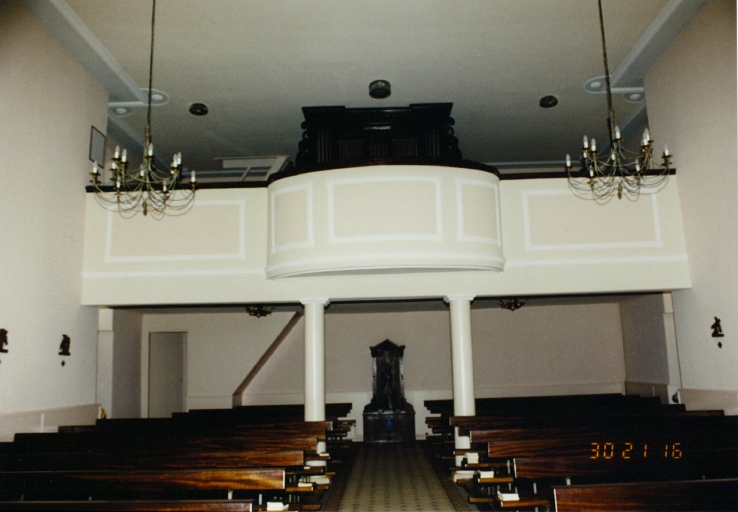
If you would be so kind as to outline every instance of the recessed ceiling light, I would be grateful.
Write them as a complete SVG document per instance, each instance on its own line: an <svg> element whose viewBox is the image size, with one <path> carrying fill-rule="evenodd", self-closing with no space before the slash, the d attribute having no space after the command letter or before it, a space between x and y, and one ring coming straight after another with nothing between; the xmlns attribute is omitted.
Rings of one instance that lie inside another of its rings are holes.
<svg viewBox="0 0 738 512"><path fill-rule="evenodd" d="M606 77L595 77L585 82L584 87L585 91L592 93L600 93L605 92Z"/></svg>
<svg viewBox="0 0 738 512"><path fill-rule="evenodd" d="M133 110L133 107L121 106L110 107L110 112L117 117L124 117L131 114Z"/></svg>
<svg viewBox="0 0 738 512"><path fill-rule="evenodd" d="M189 108L189 112L194 115L199 116L203 116L207 114L208 112L208 108L205 104L201 103L193 103Z"/></svg>
<svg viewBox="0 0 738 512"><path fill-rule="evenodd" d="M623 98L627 101L637 103L643 101L644 97L644 93L642 92L631 92L624 94Z"/></svg>
<svg viewBox="0 0 738 512"><path fill-rule="evenodd" d="M152 106L159 106L164 105L168 103L170 98L169 98L168 94L160 90L152 89L151 92L151 102ZM141 90L144 96L144 97L148 98L149 90L146 88L142 88Z"/></svg>
<svg viewBox="0 0 738 512"><path fill-rule="evenodd" d="M539 102L539 105L543 108L551 108L557 105L558 104L558 100L555 96L551 95L547 95L547 96L542 97Z"/></svg>

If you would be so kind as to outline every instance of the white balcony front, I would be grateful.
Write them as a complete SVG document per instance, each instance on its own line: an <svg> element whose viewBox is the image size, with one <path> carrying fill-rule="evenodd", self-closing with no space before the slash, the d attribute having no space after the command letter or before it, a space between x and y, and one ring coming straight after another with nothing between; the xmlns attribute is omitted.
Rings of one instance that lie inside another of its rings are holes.
<svg viewBox="0 0 738 512"><path fill-rule="evenodd" d="M472 169L416 165L380 165L304 173L275 181L269 187L269 227L267 275L269 279L311 275L355 275L468 270L501 271L503 267L499 190L499 178L493 173Z"/></svg>

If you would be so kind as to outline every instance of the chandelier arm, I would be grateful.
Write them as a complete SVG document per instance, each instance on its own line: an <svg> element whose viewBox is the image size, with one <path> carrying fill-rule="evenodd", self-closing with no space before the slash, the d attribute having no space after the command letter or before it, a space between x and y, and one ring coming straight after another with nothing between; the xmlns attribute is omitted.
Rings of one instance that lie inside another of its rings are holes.
<svg viewBox="0 0 738 512"><path fill-rule="evenodd" d="M607 55L602 0L598 0L598 9L607 101L607 120L610 139L610 148L607 155L598 156L593 138L590 143L585 135L580 160L582 164L582 171L572 172L571 158L567 154L565 166L569 188L579 197L594 199L598 203L607 203L616 193L619 199L624 195L629 199L635 200L645 188L659 189L663 187L671 171L670 160L672 156L665 147L662 157L663 163L658 170L653 161L653 142L646 128L638 152L628 151L623 145L623 139L618 128L615 124L615 116L612 98L611 80Z"/></svg>

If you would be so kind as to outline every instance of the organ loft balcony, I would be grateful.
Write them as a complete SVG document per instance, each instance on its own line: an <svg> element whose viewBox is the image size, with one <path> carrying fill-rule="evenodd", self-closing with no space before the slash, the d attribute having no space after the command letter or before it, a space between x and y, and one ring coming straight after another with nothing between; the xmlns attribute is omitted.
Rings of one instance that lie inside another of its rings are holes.
<svg viewBox="0 0 738 512"><path fill-rule="evenodd" d="M489 165L464 160L454 132L450 102L391 108L304 107L303 135L294 165L284 165L259 181L202 183L192 209L185 215L156 221L140 215L129 219L100 208L91 193L87 198L82 302L89 305L206 304L294 302L307 297L328 297L335 300L434 298L457 294L476 296L517 296L674 290L690 286L676 176L660 192L643 196L637 201L612 201L605 206L578 198L569 191L565 174L510 179Z"/></svg>

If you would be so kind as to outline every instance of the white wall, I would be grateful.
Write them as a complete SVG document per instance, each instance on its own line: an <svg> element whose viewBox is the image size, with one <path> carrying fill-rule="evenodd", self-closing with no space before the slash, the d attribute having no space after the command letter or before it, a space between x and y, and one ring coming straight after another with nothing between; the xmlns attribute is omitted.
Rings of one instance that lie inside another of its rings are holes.
<svg viewBox="0 0 738 512"><path fill-rule="evenodd" d="M729 0L710 0L647 74L645 83L648 111L653 138L659 142L666 142L673 153L678 175L686 241L693 287L673 293L681 371L685 390L713 390L725 398L723 407L738 414L738 287L738 168L736 155L736 2ZM725 338L711 338L714 317L720 317ZM691 405L698 407L706 394L699 393Z"/></svg>
<svg viewBox="0 0 738 512"><path fill-rule="evenodd" d="M0 173L0 327L8 331L8 354L0 354L0 413L46 409L95 403L97 309L81 306L82 241L84 230L85 185L90 165L88 158L91 124L104 131L106 127L107 93L72 56L47 34L16 0L0 1ZM71 356L63 358L57 354L63 333L71 337Z"/></svg>
<svg viewBox="0 0 738 512"><path fill-rule="evenodd" d="M245 311L241 313L161 314L146 314L143 319L141 384L142 396L141 414L145 416L148 409L147 397L148 385L148 341L150 332L187 332L186 407L189 409L206 408L231 408L233 393L292 316L290 313L275 313L270 316L261 318L250 317ZM248 392L263 393L282 396L276 403L302 402L303 395L302 373L304 369L301 351L288 350L291 359L279 368L280 378L269 379L270 384L262 391L264 384L259 378ZM291 340L286 340L275 356L282 357ZM283 395L297 392L297 401ZM302 332L299 330L299 347L302 348ZM275 371L273 366L265 368L266 372Z"/></svg>
<svg viewBox="0 0 738 512"><path fill-rule="evenodd" d="M618 303L568 306L528 306L513 312L496 308L473 308L472 313L475 383L477 397L623 391L624 365ZM338 304L327 307L325 321L326 351L326 402L353 402L351 417L358 419L356 435L362 436L361 415L363 408L371 400L372 370L370 347L388 339L405 347L405 395L416 411L416 434L425 435L423 400L452 397L450 333L449 313L439 298L437 311L388 311L368 313L345 312ZM288 311L261 318L250 317L245 313L179 314L145 314L143 324L143 340L148 339L148 333L158 331L186 331L188 341L187 408L230 407L232 394L292 316ZM244 393L244 403L304 403L304 326L300 323L285 340ZM146 394L147 386L144 374L142 392Z"/></svg>

